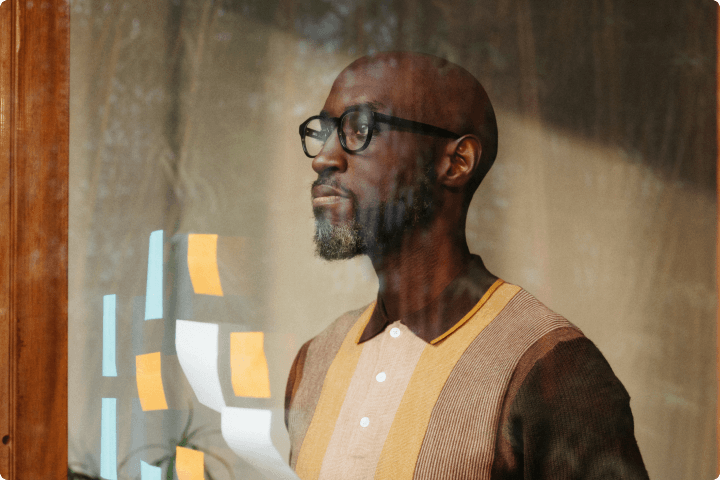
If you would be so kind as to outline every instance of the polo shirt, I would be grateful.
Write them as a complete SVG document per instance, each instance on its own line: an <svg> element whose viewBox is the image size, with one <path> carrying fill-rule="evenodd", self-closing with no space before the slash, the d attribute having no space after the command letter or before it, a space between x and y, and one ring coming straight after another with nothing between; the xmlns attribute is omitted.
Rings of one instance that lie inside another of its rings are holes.
<svg viewBox="0 0 720 480"><path fill-rule="evenodd" d="M286 421L291 441L291 465L302 479L469 479L648 478L635 438L629 396L598 349L572 324L547 308L525 290L497 279L488 279L479 257L475 257L435 300L422 309L394 320L388 318L381 294L370 306L345 314L300 349L291 369L286 392Z"/></svg>

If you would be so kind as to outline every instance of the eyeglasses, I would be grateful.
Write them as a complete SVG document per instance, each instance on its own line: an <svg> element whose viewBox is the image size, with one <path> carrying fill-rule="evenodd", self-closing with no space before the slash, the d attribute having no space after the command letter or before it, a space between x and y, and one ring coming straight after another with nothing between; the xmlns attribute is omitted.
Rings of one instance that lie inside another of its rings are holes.
<svg viewBox="0 0 720 480"><path fill-rule="evenodd" d="M409 131L422 134L455 139L460 138L460 135L438 127L410 120L382 114L363 107L353 107L344 112L340 117L332 117L321 115L311 117L300 125L299 130L304 152L308 157L313 158L319 154L325 143L335 129L336 130L342 147L347 153L355 153L363 151L370 144L376 123L383 123Z"/></svg>

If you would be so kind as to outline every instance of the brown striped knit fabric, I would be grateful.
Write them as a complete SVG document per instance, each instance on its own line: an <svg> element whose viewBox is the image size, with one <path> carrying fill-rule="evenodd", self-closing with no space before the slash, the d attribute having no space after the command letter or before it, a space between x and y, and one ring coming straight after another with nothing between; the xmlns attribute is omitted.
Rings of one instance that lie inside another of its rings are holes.
<svg viewBox="0 0 720 480"><path fill-rule="evenodd" d="M503 408L491 478L501 478L506 480L535 479L634 479L647 480L648 476L634 434L634 425L629 396L605 359L592 342L583 336L577 336L567 329L559 329L535 344L523 357L511 381Z"/></svg>
<svg viewBox="0 0 720 480"><path fill-rule="evenodd" d="M347 333L352 327L360 316L369 307L364 307L357 310L348 312L337 319L326 329L300 349L307 352L302 362L298 362L300 355L295 359L288 382L288 390L295 393L289 397L286 392L286 424L290 434L291 446L290 466L294 469L301 445L311 421L320 395L325 376L341 345ZM301 372L301 377L293 377L294 372Z"/></svg>
<svg viewBox="0 0 720 480"><path fill-rule="evenodd" d="M510 379L521 357L536 342L552 331L564 327L572 327L568 321L548 309L523 289L516 295L503 310L480 334L460 358L447 381L433 410L417 464L414 479L489 479L490 475L501 408Z"/></svg>
<svg viewBox="0 0 720 480"><path fill-rule="evenodd" d="M393 462L414 465L407 476L398 477L384 473L382 478L451 479L495 479L648 478L634 436L629 397L598 350L576 327L548 309L524 290L520 290L464 350L445 379L428 420L410 423L405 416L402 428L421 428L424 434L417 458L392 458ZM303 346L292 367L286 397L286 419L291 440L291 464L294 468L323 386L325 376L345 337L364 310L358 310L341 317L320 335ZM418 387L412 382L403 399L406 412L413 411L412 398ZM427 344L426 349L435 349L458 333L453 333L436 345ZM387 441L402 441L403 433L389 437ZM336 471L343 460L333 459ZM481 315L482 309L468 323Z"/></svg>
<svg viewBox="0 0 720 480"><path fill-rule="evenodd" d="M514 405L518 395L531 370L547 356L552 356L552 351L562 342L566 342L580 338L584 338L583 334L577 329L573 327L565 327L553 331L536 342L525 353L516 367L508 387L500 416L493 463L494 477L509 477L508 472L517 472L520 467L516 450L518 446L510 419L510 408ZM498 475L501 470L504 475Z"/></svg>

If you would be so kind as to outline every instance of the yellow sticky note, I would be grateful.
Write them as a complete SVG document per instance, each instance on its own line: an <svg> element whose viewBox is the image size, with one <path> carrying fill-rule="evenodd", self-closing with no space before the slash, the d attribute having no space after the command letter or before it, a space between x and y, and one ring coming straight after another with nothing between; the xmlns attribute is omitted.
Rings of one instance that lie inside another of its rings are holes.
<svg viewBox="0 0 720 480"><path fill-rule="evenodd" d="M204 480L204 452L178 446L176 448L176 469L178 480Z"/></svg>
<svg viewBox="0 0 720 480"><path fill-rule="evenodd" d="M136 376L138 392L143 411L160 410L168 409L163 387L161 372L161 352L152 353L136 356Z"/></svg>
<svg viewBox="0 0 720 480"><path fill-rule="evenodd" d="M269 372L266 358L264 352L264 332L232 332L230 341L232 387L236 396L259 398L270 398Z"/></svg>
<svg viewBox="0 0 720 480"><path fill-rule="evenodd" d="M212 234L188 234L188 264L191 280L195 294L203 294L208 295L223 296L217 261L217 245L218 235Z"/></svg>

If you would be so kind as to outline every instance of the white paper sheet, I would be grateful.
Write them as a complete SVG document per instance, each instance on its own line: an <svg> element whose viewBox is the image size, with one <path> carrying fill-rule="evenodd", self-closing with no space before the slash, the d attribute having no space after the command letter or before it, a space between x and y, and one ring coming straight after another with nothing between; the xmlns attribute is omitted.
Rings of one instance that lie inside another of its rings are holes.
<svg viewBox="0 0 720 480"><path fill-rule="evenodd" d="M298 476L293 471L275 448L270 437L271 419L271 411L262 409L254 409L227 407L222 411L221 428L222 436L233 451L244 460L248 462L268 479L293 480L299 480Z"/></svg>
<svg viewBox="0 0 720 480"><path fill-rule="evenodd" d="M200 403L218 412L222 412L225 407L225 403L218 374L218 341L219 327L217 324L203 323L177 319L175 344L178 358L181 367Z"/></svg>

